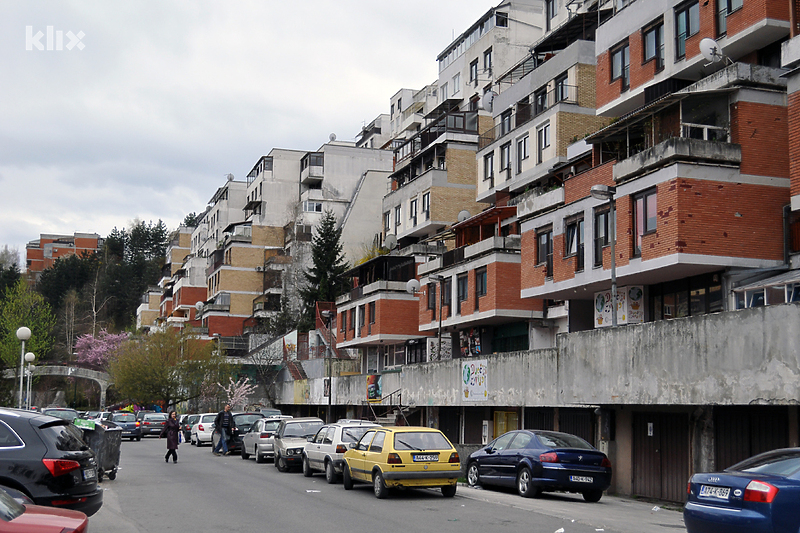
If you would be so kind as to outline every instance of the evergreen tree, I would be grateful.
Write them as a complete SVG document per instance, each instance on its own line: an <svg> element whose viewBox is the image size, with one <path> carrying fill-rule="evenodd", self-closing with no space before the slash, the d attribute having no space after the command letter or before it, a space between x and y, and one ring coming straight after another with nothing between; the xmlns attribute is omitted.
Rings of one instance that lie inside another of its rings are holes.
<svg viewBox="0 0 800 533"><path fill-rule="evenodd" d="M0 296L4 295L8 288L15 285L21 277L21 273L16 263L14 263L7 267L0 263Z"/></svg>
<svg viewBox="0 0 800 533"><path fill-rule="evenodd" d="M315 234L312 240L312 267L304 273L306 285L299 290L302 301L302 313L298 329L306 331L314 327L315 319L314 315L316 302L333 302L336 298L350 289L350 282L344 275L349 266L345 263L341 239L341 228L337 227L336 218L332 211L325 211L320 222L315 229Z"/></svg>

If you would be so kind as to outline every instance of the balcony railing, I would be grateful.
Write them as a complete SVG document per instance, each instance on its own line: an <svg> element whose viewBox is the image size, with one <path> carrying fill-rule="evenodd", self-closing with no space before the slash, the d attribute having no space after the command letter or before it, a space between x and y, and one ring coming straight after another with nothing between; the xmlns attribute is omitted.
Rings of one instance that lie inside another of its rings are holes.
<svg viewBox="0 0 800 533"><path fill-rule="evenodd" d="M395 151L396 162L398 162L414 156L437 140L440 136L446 133L478 134L478 111L468 111L466 112L454 112L443 116L421 131L414 137L398 147Z"/></svg>

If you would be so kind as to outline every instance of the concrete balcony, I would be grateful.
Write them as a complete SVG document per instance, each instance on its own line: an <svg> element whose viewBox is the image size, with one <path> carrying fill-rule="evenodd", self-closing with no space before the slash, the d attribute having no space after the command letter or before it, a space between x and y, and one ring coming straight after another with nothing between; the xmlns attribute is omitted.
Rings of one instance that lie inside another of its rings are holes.
<svg viewBox="0 0 800 533"><path fill-rule="evenodd" d="M517 214L518 218L528 217L546 210L551 209L564 203L564 187L559 188L545 192L541 192L535 189L526 195L523 199L518 201L517 206Z"/></svg>
<svg viewBox="0 0 800 533"><path fill-rule="evenodd" d="M700 140L682 137L673 137L651 148L634 155L614 165L613 174L615 182L626 181L657 168L668 166L676 162L701 162L739 166L742 160L741 145L722 142Z"/></svg>

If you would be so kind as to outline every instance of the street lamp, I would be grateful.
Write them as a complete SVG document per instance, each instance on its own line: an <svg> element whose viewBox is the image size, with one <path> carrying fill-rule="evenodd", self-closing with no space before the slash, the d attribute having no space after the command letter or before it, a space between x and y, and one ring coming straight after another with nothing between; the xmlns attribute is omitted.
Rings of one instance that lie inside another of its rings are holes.
<svg viewBox="0 0 800 533"><path fill-rule="evenodd" d="M437 275L433 275L428 278L433 281L438 282L439 288L439 313L438 336L437 358L442 361L442 355L441 351L442 343L442 331L443 299L443 294L445 279L445 277Z"/></svg>
<svg viewBox="0 0 800 533"><path fill-rule="evenodd" d="M31 404L31 387L33 367L32 363L35 359L35 354L31 352L25 353L25 360L28 364L27 369L27 381L26 408L30 410Z"/></svg>
<svg viewBox="0 0 800 533"><path fill-rule="evenodd" d="M25 358L25 341L29 340L31 336L31 330L24 326L17 329L16 334L17 338L21 341L21 359L19 373L19 389L18 408L22 409L23 387L24 360Z"/></svg>
<svg viewBox="0 0 800 533"><path fill-rule="evenodd" d="M331 358L332 341L331 322L333 313L329 310L322 310L321 315L326 319L329 336L329 340L326 351L327 369L328 395L328 404L326 420L328 424L332 422L331 414L332 406L332 381Z"/></svg>
<svg viewBox="0 0 800 533"><path fill-rule="evenodd" d="M614 196L617 188L610 186L600 184L591 186L590 193L593 198L600 200L609 200L610 204L610 218L609 225L610 241L611 263L611 288L612 310L612 326L617 327L617 296L616 273L615 242L616 238L615 219L615 201Z"/></svg>

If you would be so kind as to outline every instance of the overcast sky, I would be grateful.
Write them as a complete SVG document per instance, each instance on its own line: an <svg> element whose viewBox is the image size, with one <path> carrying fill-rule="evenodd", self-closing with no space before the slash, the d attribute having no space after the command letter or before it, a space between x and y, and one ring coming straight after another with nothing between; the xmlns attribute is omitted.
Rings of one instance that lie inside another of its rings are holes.
<svg viewBox="0 0 800 533"><path fill-rule="evenodd" d="M115 227L127 227L136 218L145 221L162 219L173 230L188 212L201 212L228 172L242 180L260 157L275 147L315 151L335 132L339 139L352 140L366 122L389 110L389 98L400 88L417 89L437 79L436 55L497 2L473 0L331 1L310 0L245 2L227 1L24 1L0 0L0 244L18 248L24 264L26 243L43 233L70 234L84 232L106 235ZM48 50L47 26L52 26L52 49ZM62 32L61 51L56 33Z"/></svg>

